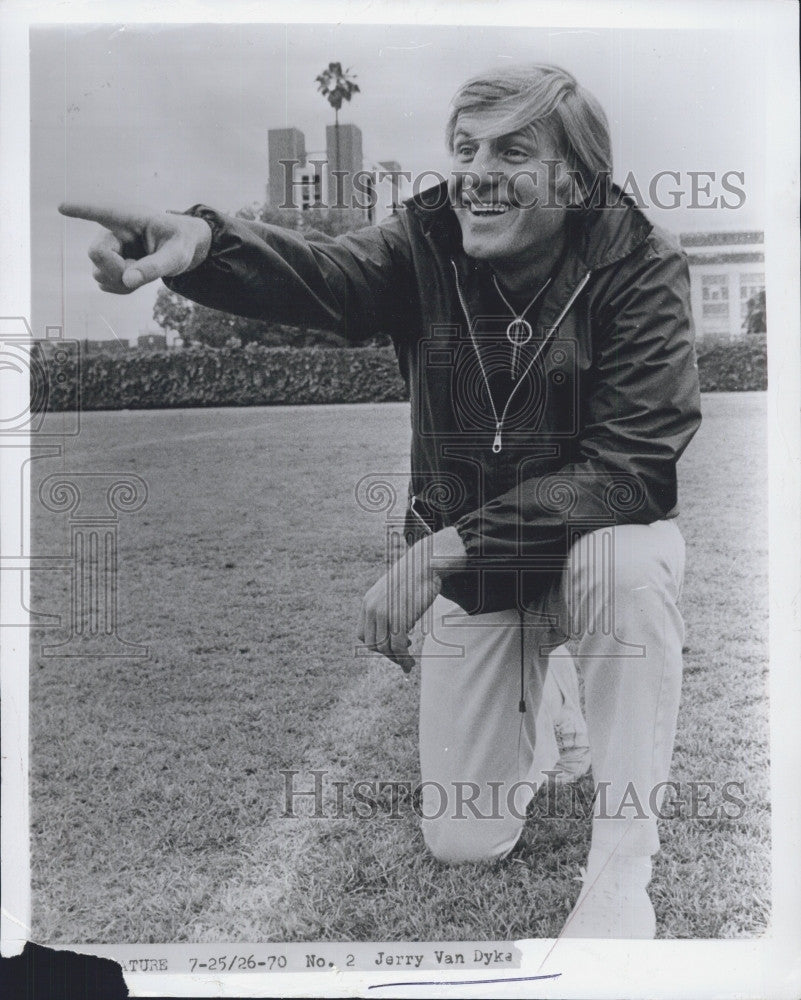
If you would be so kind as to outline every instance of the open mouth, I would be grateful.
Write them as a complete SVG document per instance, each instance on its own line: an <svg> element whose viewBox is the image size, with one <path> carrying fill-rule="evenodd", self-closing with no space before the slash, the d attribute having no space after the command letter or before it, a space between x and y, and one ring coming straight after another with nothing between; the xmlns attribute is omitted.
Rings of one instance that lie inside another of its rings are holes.
<svg viewBox="0 0 801 1000"><path fill-rule="evenodd" d="M462 201L462 206L468 209L473 216L495 216L505 214L511 206L505 203L485 203L463 198Z"/></svg>

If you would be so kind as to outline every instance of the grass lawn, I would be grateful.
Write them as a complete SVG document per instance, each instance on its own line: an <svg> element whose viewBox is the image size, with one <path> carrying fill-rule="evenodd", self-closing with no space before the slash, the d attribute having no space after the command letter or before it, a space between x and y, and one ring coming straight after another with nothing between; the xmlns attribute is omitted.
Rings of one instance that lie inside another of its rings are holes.
<svg viewBox="0 0 801 1000"><path fill-rule="evenodd" d="M354 484L367 473L403 473L408 463L408 408L402 405L87 413L65 459L34 462L34 482L57 470L138 473L149 485L149 503L138 513L121 516L119 531L119 630L122 638L149 646L147 659L42 657L38 646L65 638L67 631L35 629L31 665L31 764L34 939L45 942L507 939L557 935L576 895L589 835L589 819L536 819L545 812L539 799L514 855L502 863L448 869L427 856L410 800L382 795L373 819L353 818L347 794L343 818L334 818L333 781L418 781L416 732L418 683L386 660L354 656L355 622L362 595L379 574L386 540L383 515L365 512L354 502ZM678 781L741 782L742 816L665 820L651 891L661 937L748 937L765 931L770 909L767 684L767 570L765 394L706 394L704 424L681 464L681 526L689 547L683 606L687 625L686 675L672 777ZM284 818L286 781L280 770L295 769L297 788L311 788L313 769L326 770L327 818ZM68 517L34 507L33 534L36 554L66 554L70 548ZM69 594L65 573L34 573L34 609L66 614ZM722 803L716 790L707 811Z"/></svg>

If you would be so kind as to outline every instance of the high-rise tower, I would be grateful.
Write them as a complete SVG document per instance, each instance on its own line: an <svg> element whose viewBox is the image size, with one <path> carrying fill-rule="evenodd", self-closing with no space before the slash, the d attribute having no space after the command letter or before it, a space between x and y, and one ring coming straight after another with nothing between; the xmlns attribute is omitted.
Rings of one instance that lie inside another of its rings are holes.
<svg viewBox="0 0 801 1000"><path fill-rule="evenodd" d="M287 172L292 169L280 161L295 161L301 167L306 164L306 155L305 138L303 132L294 128L268 129L268 201L271 206L278 207L285 203L288 190L294 190L287 184ZM290 171L289 182L294 178Z"/></svg>

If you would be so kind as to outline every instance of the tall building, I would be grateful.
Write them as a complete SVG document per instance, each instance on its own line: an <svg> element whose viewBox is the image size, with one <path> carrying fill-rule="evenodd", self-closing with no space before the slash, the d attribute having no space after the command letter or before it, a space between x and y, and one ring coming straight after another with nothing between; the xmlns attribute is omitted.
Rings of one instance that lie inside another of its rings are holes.
<svg viewBox="0 0 801 1000"><path fill-rule="evenodd" d="M287 188L286 166L280 162L288 160L295 161L302 167L306 164L306 151L304 134L300 130L294 128L268 129L268 203L275 208L285 203Z"/></svg>
<svg viewBox="0 0 801 1000"><path fill-rule="evenodd" d="M361 130L354 124L341 124L338 129L334 126L326 126L326 152L307 152L304 133L295 128L268 130L268 202L273 208L287 205L302 209L315 207L334 208L341 206L363 210L368 222L378 221L395 211L403 196L403 178L383 176L388 172L400 173L400 165L394 160L367 163L364 159ZM288 165L283 161L292 161L291 173Z"/></svg>
<svg viewBox="0 0 801 1000"><path fill-rule="evenodd" d="M362 132L355 124L341 124L337 127L330 125L326 127L327 177L327 203L329 207L354 207L353 202L354 196L361 202L365 202L365 196L354 189L354 178L363 168ZM337 181L334 171L344 172Z"/></svg>

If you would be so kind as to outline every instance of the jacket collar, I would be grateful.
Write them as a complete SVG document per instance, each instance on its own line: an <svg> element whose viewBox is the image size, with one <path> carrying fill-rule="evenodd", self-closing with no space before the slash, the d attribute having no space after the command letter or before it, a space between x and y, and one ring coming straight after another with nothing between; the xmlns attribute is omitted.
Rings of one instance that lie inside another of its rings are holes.
<svg viewBox="0 0 801 1000"><path fill-rule="evenodd" d="M576 228L578 236L577 245L572 247L572 254L585 271L595 271L620 261L640 246L652 231L652 225L630 197L615 185L611 186L612 207L601 209L597 208L582 212ZM461 254L461 236L458 223L448 198L447 181L405 200L404 206L419 219L421 227L432 239L445 241L453 254Z"/></svg>

